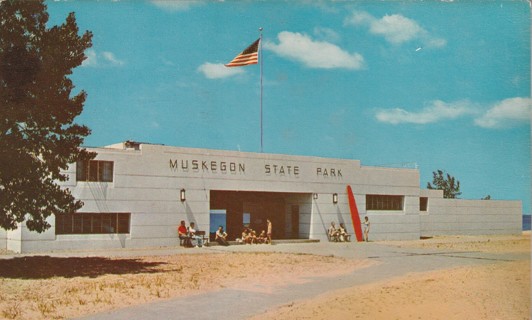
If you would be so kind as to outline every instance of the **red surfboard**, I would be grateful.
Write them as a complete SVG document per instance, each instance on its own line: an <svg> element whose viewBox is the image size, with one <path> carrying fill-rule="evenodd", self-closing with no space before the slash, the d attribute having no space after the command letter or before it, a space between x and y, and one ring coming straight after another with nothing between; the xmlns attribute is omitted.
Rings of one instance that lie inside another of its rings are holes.
<svg viewBox="0 0 532 320"><path fill-rule="evenodd" d="M347 192L349 204L354 231L358 242L362 242L363 240L363 236L359 214L354 196L351 188L350 185L347 185Z"/></svg>

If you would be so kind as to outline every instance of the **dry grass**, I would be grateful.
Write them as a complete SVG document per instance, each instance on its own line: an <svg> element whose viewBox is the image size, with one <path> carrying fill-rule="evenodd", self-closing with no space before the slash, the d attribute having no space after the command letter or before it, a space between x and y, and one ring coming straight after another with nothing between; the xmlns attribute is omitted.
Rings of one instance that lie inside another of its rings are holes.
<svg viewBox="0 0 532 320"><path fill-rule="evenodd" d="M104 258L98 257L76 258L60 258L40 256L0 260L0 317L7 319L62 319L156 300L195 294L247 282L249 278L277 278L295 274L302 275L336 273L334 266L339 263L339 258L304 255L295 255L275 253L225 253L221 254L183 254L171 256L162 256L127 258ZM361 266L354 262L341 260L341 264L351 264L353 268L345 268L345 272Z"/></svg>

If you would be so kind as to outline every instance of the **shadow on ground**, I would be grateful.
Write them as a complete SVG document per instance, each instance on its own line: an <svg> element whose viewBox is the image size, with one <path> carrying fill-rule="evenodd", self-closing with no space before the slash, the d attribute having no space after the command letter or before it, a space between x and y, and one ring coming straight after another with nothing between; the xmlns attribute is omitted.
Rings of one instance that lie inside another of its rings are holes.
<svg viewBox="0 0 532 320"><path fill-rule="evenodd" d="M30 256L28 257L18 257L10 259L0 259L0 278L27 279L46 279L56 277L70 278L77 277L88 277L92 278L108 274L129 274L150 273L165 272L158 267L166 263L163 262L147 262L140 259L113 259L101 257L61 257L39 256Z"/></svg>

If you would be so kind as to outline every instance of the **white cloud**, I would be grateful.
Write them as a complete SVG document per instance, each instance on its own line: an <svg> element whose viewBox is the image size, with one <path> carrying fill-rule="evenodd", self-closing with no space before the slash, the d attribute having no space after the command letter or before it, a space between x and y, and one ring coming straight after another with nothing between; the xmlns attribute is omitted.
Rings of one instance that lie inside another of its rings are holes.
<svg viewBox="0 0 532 320"><path fill-rule="evenodd" d="M223 64L219 63L218 64L206 62L197 68L198 71L202 73L206 78L211 79L217 79L230 77L235 75L242 74L245 72L242 67L227 67Z"/></svg>
<svg viewBox="0 0 532 320"><path fill-rule="evenodd" d="M202 2L195 0L151 0L151 3L160 8L166 11L174 12L177 11L187 11L193 6L202 4Z"/></svg>
<svg viewBox="0 0 532 320"><path fill-rule="evenodd" d="M532 114L532 98L513 97L494 103L488 108L483 107L478 104L467 101L460 101L448 103L438 100L432 101L420 111L416 112L408 111L402 108L384 109L378 110L375 115L376 119L381 122L393 124L409 123L416 124L426 124L468 116L473 117L474 124L481 127L489 129L496 129L512 127L530 122ZM487 109L487 111L482 111L482 109Z"/></svg>
<svg viewBox="0 0 532 320"><path fill-rule="evenodd" d="M264 42L264 48L273 52L283 57L300 62L311 68L321 68L326 69L339 68L352 69L356 70L361 69L364 65L364 60L361 54L355 53L350 53L331 43L323 41L317 41L304 34L285 31L278 33L279 44L268 42Z"/></svg>
<svg viewBox="0 0 532 320"><path fill-rule="evenodd" d="M111 64L112 65L122 65L125 63L121 60L117 59L113 53L105 51L101 54L105 61Z"/></svg>
<svg viewBox="0 0 532 320"><path fill-rule="evenodd" d="M105 51L101 53L97 53L94 49L89 49L84 53L87 57L82 64L83 67L105 67L120 66L124 65L124 61L120 60L111 52Z"/></svg>
<svg viewBox="0 0 532 320"><path fill-rule="evenodd" d="M89 67L98 65L97 64L97 58L96 53L93 49L89 49L85 51L85 54L87 58L82 62L82 66Z"/></svg>
<svg viewBox="0 0 532 320"><path fill-rule="evenodd" d="M422 27L417 22L413 20L398 14L386 15L379 19L366 12L360 11L356 11L344 21L346 25L357 25L368 26L370 33L384 37L389 42L395 44L400 44L415 40L421 41L426 47L442 47L446 45L446 40L432 36Z"/></svg>
<svg viewBox="0 0 532 320"><path fill-rule="evenodd" d="M486 112L481 116L475 119L474 123L479 126L485 128L505 128L529 122L531 117L531 111L532 99L528 98L516 97L503 100L495 104Z"/></svg>
<svg viewBox="0 0 532 320"><path fill-rule="evenodd" d="M444 102L440 100L436 100L431 102L419 112L412 112L399 108L381 110L376 113L376 117L378 121L393 124L407 123L420 124L425 124L432 123L444 120L453 119L470 114L474 114L478 112L476 106L467 101L460 101L449 103Z"/></svg>

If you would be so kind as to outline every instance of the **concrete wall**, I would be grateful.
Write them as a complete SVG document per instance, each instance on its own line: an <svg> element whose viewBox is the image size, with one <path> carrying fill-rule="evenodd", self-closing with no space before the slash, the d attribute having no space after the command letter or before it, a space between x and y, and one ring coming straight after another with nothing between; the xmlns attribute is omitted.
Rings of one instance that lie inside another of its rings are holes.
<svg viewBox="0 0 532 320"><path fill-rule="evenodd" d="M8 231L6 233L6 249L10 251L18 252L22 252L22 229L23 223L18 223L17 225L17 229Z"/></svg>
<svg viewBox="0 0 532 320"><path fill-rule="evenodd" d="M7 248L7 231L1 228L0 229L0 250L6 250Z"/></svg>
<svg viewBox="0 0 532 320"><path fill-rule="evenodd" d="M421 231L421 236L456 235L481 235L504 234L522 234L522 206L521 201L477 200L450 199L436 198L429 198L428 211L420 215Z"/></svg>

